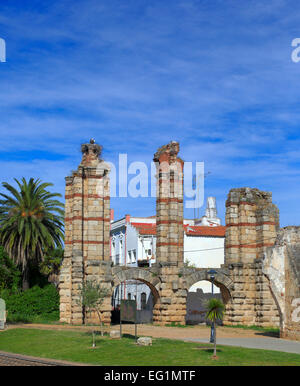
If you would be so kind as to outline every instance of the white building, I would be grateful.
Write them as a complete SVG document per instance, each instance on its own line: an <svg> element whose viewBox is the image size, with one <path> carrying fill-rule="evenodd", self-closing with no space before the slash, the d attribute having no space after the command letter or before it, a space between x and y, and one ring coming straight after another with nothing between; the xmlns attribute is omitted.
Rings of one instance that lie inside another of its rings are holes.
<svg viewBox="0 0 300 386"><path fill-rule="evenodd" d="M111 218L111 259L115 265L124 265L134 267L150 267L156 260L156 216L146 217L133 217L126 215L125 217L115 221ZM188 219L184 219L184 261L188 265L200 268L219 268L224 262L224 254L225 226L221 226L221 220L217 217L217 213L214 196L207 199L206 214L200 220ZM127 282L120 288L116 289L115 294L115 299L129 298L136 299L141 308L146 304L150 302L150 288L143 283L139 282ZM191 292L196 292L197 288L201 288L205 293L211 292L211 284L207 280L192 286L189 290ZM214 292L218 293L219 289L214 286Z"/></svg>

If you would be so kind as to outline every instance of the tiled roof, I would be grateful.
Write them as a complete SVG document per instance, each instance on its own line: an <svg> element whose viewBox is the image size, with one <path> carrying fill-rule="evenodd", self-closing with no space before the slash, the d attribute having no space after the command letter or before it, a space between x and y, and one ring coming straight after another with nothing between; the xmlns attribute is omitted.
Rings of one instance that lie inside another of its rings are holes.
<svg viewBox="0 0 300 386"><path fill-rule="evenodd" d="M156 224L146 223L131 223L131 225L137 229L138 229L139 233L143 235L156 235Z"/></svg>
<svg viewBox="0 0 300 386"><path fill-rule="evenodd" d="M196 226L184 225L184 230L187 235L191 236L195 236L218 237L225 237L226 226L218 226L214 227L206 226ZM131 223L132 226L136 228L141 235L156 235L156 224L142 223Z"/></svg>
<svg viewBox="0 0 300 386"><path fill-rule="evenodd" d="M184 225L185 231L185 233L190 236L202 236L221 237L225 237L226 227L224 226L192 226L186 225L185 227Z"/></svg>

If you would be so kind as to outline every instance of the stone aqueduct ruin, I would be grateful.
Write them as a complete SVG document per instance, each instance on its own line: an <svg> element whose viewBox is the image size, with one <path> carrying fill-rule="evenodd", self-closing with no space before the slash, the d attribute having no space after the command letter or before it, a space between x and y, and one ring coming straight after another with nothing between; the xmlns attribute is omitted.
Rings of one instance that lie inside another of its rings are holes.
<svg viewBox="0 0 300 386"><path fill-rule="evenodd" d="M150 268L129 268L125 266L112 266L110 258L110 192L109 165L100 158L102 147L92 142L81 146L83 157L78 169L66 178L65 235L65 253L60 276L60 321L74 324L80 324L86 321L92 322L95 317L84 313L82 308L78 303L81 285L86 278L95 279L109 289L111 294L115 287L126 280L136 279L145 283L151 288L154 299L153 322L161 325L173 322L185 324L187 292L192 285L201 280L210 280L206 269L188 268L184 266L183 255L183 161L178 157L179 147L178 142L172 142L158 149L154 156L157 167L157 176L156 219L157 229L156 263ZM279 211L272 201L271 193L249 188L239 188L230 190L226 204L225 264L216 270L215 283L220 288L223 300L226 304L224 324L235 325L239 324L265 326L281 325L281 336L300 340L299 320L294 307L300 306L300 227L279 228ZM109 324L111 320L111 296L107 296L103 305L103 316L105 323Z"/></svg>

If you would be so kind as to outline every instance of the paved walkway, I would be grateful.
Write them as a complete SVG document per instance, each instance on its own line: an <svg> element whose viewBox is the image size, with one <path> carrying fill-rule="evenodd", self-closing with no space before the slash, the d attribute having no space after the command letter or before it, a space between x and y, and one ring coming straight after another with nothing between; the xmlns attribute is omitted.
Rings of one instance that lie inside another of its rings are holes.
<svg viewBox="0 0 300 386"><path fill-rule="evenodd" d="M259 349L271 350L283 352L300 354L300 342L293 341L282 339L269 337L269 338L262 337L258 338L244 338L217 338L217 344L220 345L238 346L241 347ZM208 343L208 339L187 338L183 340L187 341L203 343Z"/></svg>

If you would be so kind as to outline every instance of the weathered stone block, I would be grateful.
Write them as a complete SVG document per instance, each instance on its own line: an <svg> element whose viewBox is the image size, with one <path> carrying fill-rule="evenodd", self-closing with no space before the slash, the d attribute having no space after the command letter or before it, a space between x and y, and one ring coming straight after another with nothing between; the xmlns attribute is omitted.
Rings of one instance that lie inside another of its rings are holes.
<svg viewBox="0 0 300 386"><path fill-rule="evenodd" d="M150 337L141 337L137 339L137 345L144 346L151 346L152 344L152 338Z"/></svg>
<svg viewBox="0 0 300 386"><path fill-rule="evenodd" d="M110 338L115 339L119 339L121 338L120 331L121 330L111 330L110 333Z"/></svg>

